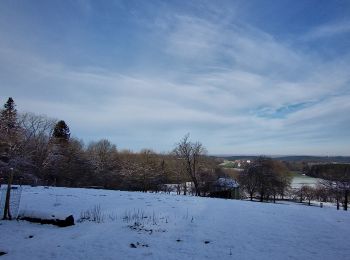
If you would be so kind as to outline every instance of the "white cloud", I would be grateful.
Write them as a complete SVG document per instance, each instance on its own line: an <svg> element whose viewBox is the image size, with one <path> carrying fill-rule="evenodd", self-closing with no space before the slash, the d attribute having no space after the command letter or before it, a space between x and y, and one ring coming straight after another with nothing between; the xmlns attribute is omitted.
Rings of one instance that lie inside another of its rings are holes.
<svg viewBox="0 0 350 260"><path fill-rule="evenodd" d="M51 60L47 61L38 54L0 47L0 63L1 93L6 96L14 96L20 110L27 110L66 120L76 135L87 139L107 137L119 145L136 149L146 146L160 150L170 150L177 139L187 132L191 132L194 139L200 139L212 153L324 153L317 141L328 143L331 132L350 126L347 115L350 111L349 76L350 61L348 56L325 62L317 57L311 56L268 34L250 26L229 21L220 22L202 17L176 14L167 18L157 17L158 31L154 48L158 48L160 57L154 58L170 59L171 68L155 68L155 73L141 72L120 72L114 69L97 66L93 67L71 66ZM278 113L279 109L303 102L311 104L281 117L261 117L261 113L272 115ZM336 136L328 148L335 153L346 153L344 146L340 145ZM317 37L341 29L318 28ZM339 138L350 137L344 132L338 133ZM141 61L146 64L153 61Z"/></svg>
<svg viewBox="0 0 350 260"><path fill-rule="evenodd" d="M350 32L350 21L348 20L344 21L325 24L314 28L307 33L303 38L306 40L316 40L322 38L327 38L339 35L349 34Z"/></svg>

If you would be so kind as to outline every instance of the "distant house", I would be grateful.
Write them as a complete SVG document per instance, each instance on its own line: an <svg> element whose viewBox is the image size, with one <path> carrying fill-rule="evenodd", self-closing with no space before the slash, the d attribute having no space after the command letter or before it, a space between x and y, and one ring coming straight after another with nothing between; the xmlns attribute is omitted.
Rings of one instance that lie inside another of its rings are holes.
<svg viewBox="0 0 350 260"><path fill-rule="evenodd" d="M218 178L213 184L211 188L211 190L209 194L210 197L222 198L231 199L240 199L239 189L239 185L236 180L235 180L231 178L225 178L221 177L223 178Z"/></svg>

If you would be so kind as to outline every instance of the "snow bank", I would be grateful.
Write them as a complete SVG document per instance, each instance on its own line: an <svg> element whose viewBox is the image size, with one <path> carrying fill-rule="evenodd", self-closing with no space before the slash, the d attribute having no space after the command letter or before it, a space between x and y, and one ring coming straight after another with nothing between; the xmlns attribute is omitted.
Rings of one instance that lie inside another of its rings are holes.
<svg viewBox="0 0 350 260"><path fill-rule="evenodd" d="M46 212L65 215L73 214L75 219L79 219L84 211L90 210L99 205L103 219L99 222L83 221L73 226L62 229L49 225L41 225L20 221L1 221L0 230L2 234L6 234L6 239L0 239L0 251L8 252L2 259L146 259L314 259L349 259L350 253L349 239L350 227L350 216L348 212L340 211L330 208L309 207L296 204L275 204L219 199L189 197L172 195L85 189L51 188L36 187L24 189L22 194L21 211L28 211Z"/></svg>

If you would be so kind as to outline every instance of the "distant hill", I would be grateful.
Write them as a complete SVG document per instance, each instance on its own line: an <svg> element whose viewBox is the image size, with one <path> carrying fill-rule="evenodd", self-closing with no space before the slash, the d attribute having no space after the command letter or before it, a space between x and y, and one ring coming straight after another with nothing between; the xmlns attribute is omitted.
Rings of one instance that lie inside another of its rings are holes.
<svg viewBox="0 0 350 260"><path fill-rule="evenodd" d="M314 162L335 163L350 163L350 156L306 156L300 155L302 156L273 156L273 159L278 160L292 162ZM214 157L226 160L253 160L257 158L258 156L237 155L239 156L216 156Z"/></svg>
<svg viewBox="0 0 350 260"><path fill-rule="evenodd" d="M316 162L335 163L350 163L350 157L348 156L284 156L282 157L278 157L275 159L286 161L297 161L312 162Z"/></svg>
<svg viewBox="0 0 350 260"><path fill-rule="evenodd" d="M257 158L258 157L260 156L253 156L243 155L239 155L237 156L212 156L219 159L221 159L230 161L239 160L253 160Z"/></svg>

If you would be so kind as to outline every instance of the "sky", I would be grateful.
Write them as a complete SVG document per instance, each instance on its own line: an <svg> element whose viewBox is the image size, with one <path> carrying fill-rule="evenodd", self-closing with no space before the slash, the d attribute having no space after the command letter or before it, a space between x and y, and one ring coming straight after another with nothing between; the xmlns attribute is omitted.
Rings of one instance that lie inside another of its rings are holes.
<svg viewBox="0 0 350 260"><path fill-rule="evenodd" d="M67 0L37 1L1 0L0 5L0 100L4 104L9 96L14 98L19 112L31 112L66 121L73 136L88 142L105 138L116 144L118 148L136 151L147 147L161 153L171 151L179 140L189 132L192 141L201 141L210 154L316 155L350 155L350 1L306 0L227 1L141 0L111 1Z"/></svg>

